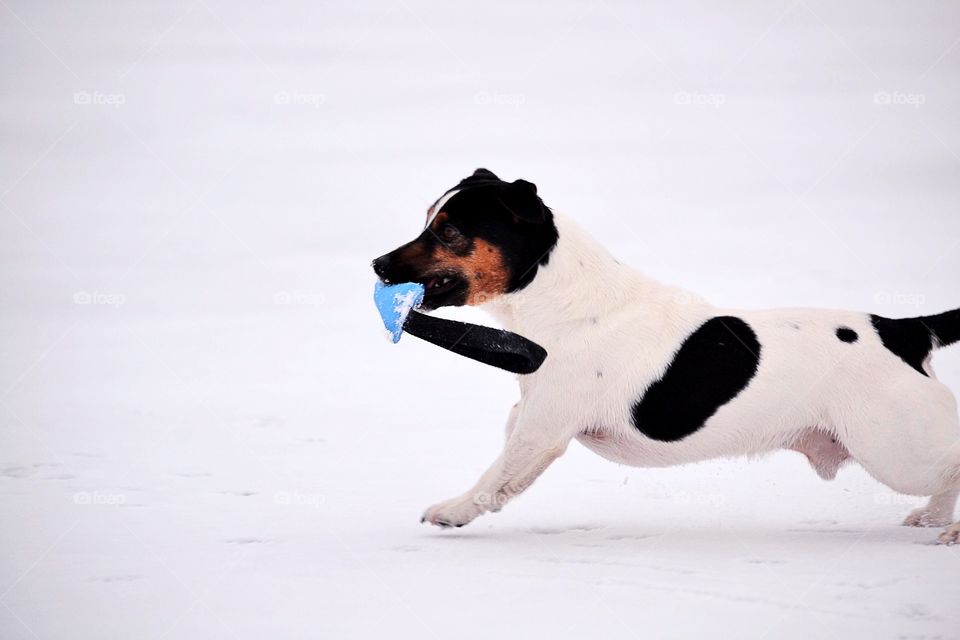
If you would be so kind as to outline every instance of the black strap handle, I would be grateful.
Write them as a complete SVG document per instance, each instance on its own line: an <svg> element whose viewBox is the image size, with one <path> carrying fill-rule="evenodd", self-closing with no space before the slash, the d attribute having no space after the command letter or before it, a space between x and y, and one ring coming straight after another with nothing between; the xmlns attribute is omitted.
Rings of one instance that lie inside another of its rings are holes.
<svg viewBox="0 0 960 640"><path fill-rule="evenodd" d="M456 353L483 363L518 374L529 374L535 372L542 364L547 356L546 350L539 345L515 333L483 326L429 316L412 310L404 323L404 330L410 334Z"/></svg>

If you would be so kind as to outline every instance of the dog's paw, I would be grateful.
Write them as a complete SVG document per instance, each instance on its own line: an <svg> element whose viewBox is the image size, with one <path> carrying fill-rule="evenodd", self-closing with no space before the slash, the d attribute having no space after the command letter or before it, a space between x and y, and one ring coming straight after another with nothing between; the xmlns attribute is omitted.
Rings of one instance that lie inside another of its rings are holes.
<svg viewBox="0 0 960 640"><path fill-rule="evenodd" d="M482 509L472 501L461 498L456 498L432 506L426 510L421 519L421 523L429 523L443 528L456 527L462 527L470 522L482 513Z"/></svg>
<svg viewBox="0 0 960 640"><path fill-rule="evenodd" d="M937 542L940 544L949 545L960 544L960 523L956 523L947 527L939 536Z"/></svg>
<svg viewBox="0 0 960 640"><path fill-rule="evenodd" d="M951 525L951 518L941 513L929 510L927 507L921 507L912 511L903 521L903 525L917 527L939 527Z"/></svg>

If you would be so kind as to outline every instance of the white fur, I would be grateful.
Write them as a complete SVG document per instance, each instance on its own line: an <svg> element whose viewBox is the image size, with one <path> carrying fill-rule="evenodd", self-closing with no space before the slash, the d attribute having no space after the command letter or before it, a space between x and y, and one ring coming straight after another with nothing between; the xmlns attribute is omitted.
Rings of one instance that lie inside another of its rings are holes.
<svg viewBox="0 0 960 640"><path fill-rule="evenodd" d="M438 214L452 197L461 191L459 190L453 190L443 196L428 210L426 222L424 226L425 229L432 224Z"/></svg>
<svg viewBox="0 0 960 640"><path fill-rule="evenodd" d="M907 524L940 525L951 520L960 484L960 427L954 395L934 377L922 377L884 347L865 313L806 309L750 311L720 309L681 289L662 285L618 261L567 218L556 216L559 240L547 263L527 287L484 305L506 328L541 344L550 354L539 371L519 378L522 399L510 414L504 451L472 489L461 496L429 508L423 518L436 525L461 526L486 511L497 511L513 496L525 489L575 439L599 455L620 463L644 467L673 465L723 456L754 455L792 446L814 431L834 438L876 479L898 492L933 497L928 507L908 517ZM683 340L705 321L720 314L740 317L750 325L762 346L758 372L744 391L717 411L699 430L678 442L660 442L645 437L632 425L630 410L643 391L664 372ZM860 339L853 345L839 341L834 333L840 325L855 329ZM943 541L956 541L958 529L943 535ZM817 470L828 478L831 470Z"/></svg>

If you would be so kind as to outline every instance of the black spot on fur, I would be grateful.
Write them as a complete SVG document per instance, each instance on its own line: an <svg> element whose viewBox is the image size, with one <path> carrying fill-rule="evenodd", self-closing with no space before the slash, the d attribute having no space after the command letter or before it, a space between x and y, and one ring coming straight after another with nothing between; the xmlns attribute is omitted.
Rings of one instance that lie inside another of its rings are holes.
<svg viewBox="0 0 960 640"><path fill-rule="evenodd" d="M839 340L846 343L854 343L858 341L859 337L856 331L843 325L836 330L836 335Z"/></svg>
<svg viewBox="0 0 960 640"><path fill-rule="evenodd" d="M652 384L632 409L633 424L642 433L651 439L668 442L681 440L695 432L723 406L739 395L747 386L756 373L759 365L761 346L755 333L747 323L738 317L722 316L710 319L688 336L678 350L664 375Z"/></svg>
<svg viewBox="0 0 960 640"><path fill-rule="evenodd" d="M918 318L898 319L892 319L871 315L871 321L884 346L890 351L922 375L928 375L921 366L933 347L930 332Z"/></svg>
<svg viewBox="0 0 960 640"><path fill-rule="evenodd" d="M599 379L603 377L603 372L599 370L597 371L596 372L596 377Z"/></svg>

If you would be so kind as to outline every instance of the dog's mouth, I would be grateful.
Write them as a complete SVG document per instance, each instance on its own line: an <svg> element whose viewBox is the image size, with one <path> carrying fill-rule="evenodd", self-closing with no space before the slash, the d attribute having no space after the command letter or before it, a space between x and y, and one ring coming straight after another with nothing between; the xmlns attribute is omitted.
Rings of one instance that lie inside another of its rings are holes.
<svg viewBox="0 0 960 640"><path fill-rule="evenodd" d="M424 276L417 281L425 287L424 306L428 309L455 303L453 299L466 291L466 281L457 273L448 272Z"/></svg>
<svg viewBox="0 0 960 640"><path fill-rule="evenodd" d="M424 286L426 295L436 295L444 293L453 289L457 284L457 278L453 275L435 275L422 280L421 283Z"/></svg>

